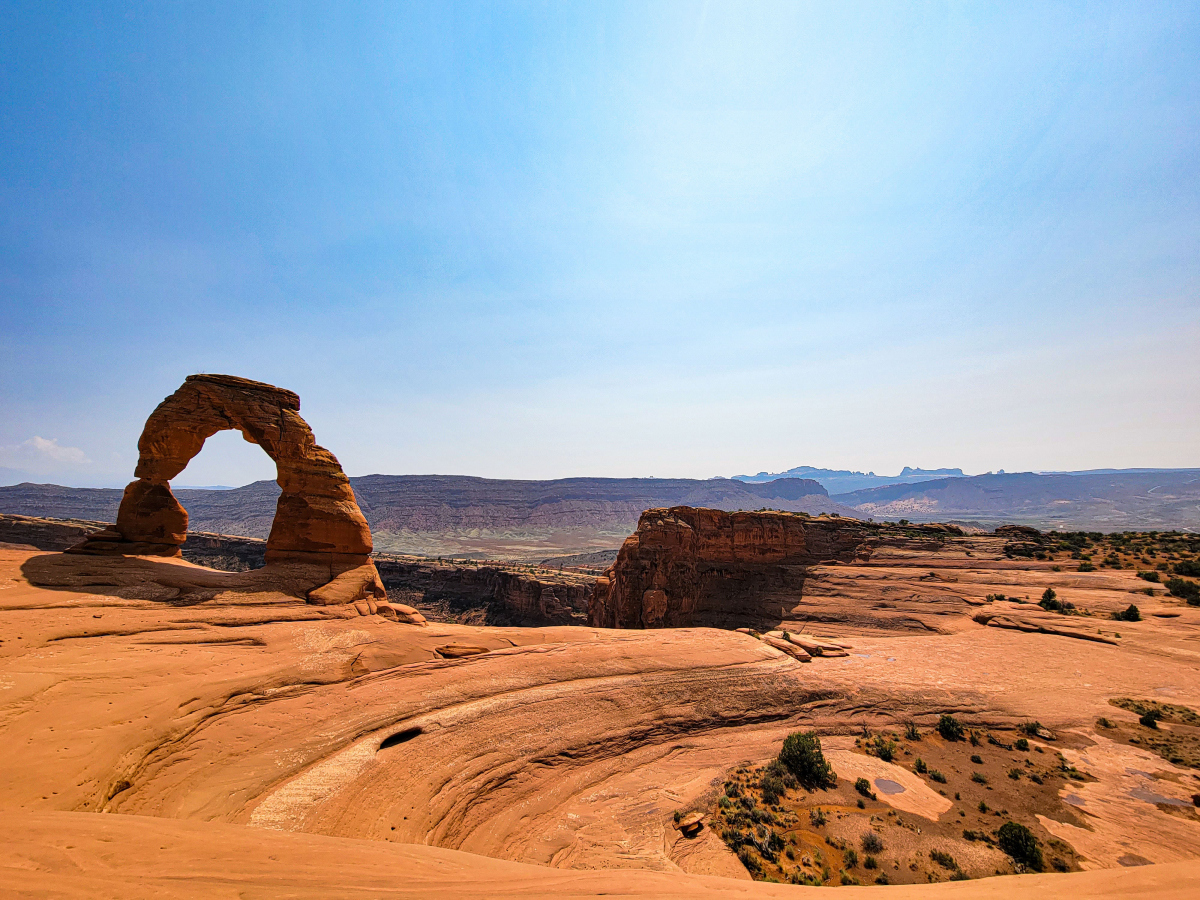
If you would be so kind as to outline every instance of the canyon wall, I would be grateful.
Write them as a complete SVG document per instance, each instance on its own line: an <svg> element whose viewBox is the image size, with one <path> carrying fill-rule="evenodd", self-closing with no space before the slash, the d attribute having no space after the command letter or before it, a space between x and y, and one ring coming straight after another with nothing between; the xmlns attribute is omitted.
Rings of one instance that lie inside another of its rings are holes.
<svg viewBox="0 0 1200 900"><path fill-rule="evenodd" d="M817 518L777 511L733 513L688 507L648 510L642 515L636 532L625 541L613 566L598 580L589 605L589 624L599 627L636 628L692 626L733 627L774 625L784 620L803 592L810 568L819 564L866 562L879 545L935 541L961 531L951 526L936 525L912 527L894 532L890 527L842 517Z"/></svg>

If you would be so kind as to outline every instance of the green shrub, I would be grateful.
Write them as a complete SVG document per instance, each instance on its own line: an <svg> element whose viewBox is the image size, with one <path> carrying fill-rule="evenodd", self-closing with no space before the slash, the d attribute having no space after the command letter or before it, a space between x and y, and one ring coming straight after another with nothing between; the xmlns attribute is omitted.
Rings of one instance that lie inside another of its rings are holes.
<svg viewBox="0 0 1200 900"><path fill-rule="evenodd" d="M878 862L874 856L869 854L864 857L863 867L868 870L875 870L878 866Z"/></svg>
<svg viewBox="0 0 1200 900"><path fill-rule="evenodd" d="M971 777L971 780L975 783L982 784L986 785L988 782L987 778L980 773L974 772Z"/></svg>
<svg viewBox="0 0 1200 900"><path fill-rule="evenodd" d="M1151 709L1142 714L1139 718L1139 723L1147 728L1157 729L1157 722L1161 717L1161 713L1157 710Z"/></svg>
<svg viewBox="0 0 1200 900"><path fill-rule="evenodd" d="M1111 615L1114 620L1121 621L1135 622L1141 620L1140 610L1136 605L1130 604L1125 610L1115 612Z"/></svg>
<svg viewBox="0 0 1200 900"><path fill-rule="evenodd" d="M1176 575L1184 575L1194 577L1200 577L1200 561L1192 560L1183 560L1173 565L1173 570Z"/></svg>
<svg viewBox="0 0 1200 900"><path fill-rule="evenodd" d="M1154 571L1138 571L1137 577L1150 582L1156 583L1160 583L1160 577L1158 572Z"/></svg>
<svg viewBox="0 0 1200 900"><path fill-rule="evenodd" d="M927 772L927 766L921 758L917 758L914 764L914 771L919 774L923 774Z"/></svg>
<svg viewBox="0 0 1200 900"><path fill-rule="evenodd" d="M863 849L866 853L873 854L879 853L884 849L884 845L880 836L875 831L866 831L861 835L860 842Z"/></svg>
<svg viewBox="0 0 1200 900"><path fill-rule="evenodd" d="M916 741L920 741L920 733L915 722L909 720L905 725L905 730L904 735L907 740Z"/></svg>
<svg viewBox="0 0 1200 900"><path fill-rule="evenodd" d="M965 732L962 725L951 715L947 714L943 714L940 718L937 727L940 735L947 741L958 741L963 740L965 736Z"/></svg>
<svg viewBox="0 0 1200 900"><path fill-rule="evenodd" d="M750 850L747 846L742 846L737 853L739 859L747 870L753 874L761 873L762 869L761 864L757 858Z"/></svg>
<svg viewBox="0 0 1200 900"><path fill-rule="evenodd" d="M875 885L887 885L891 883L885 873L880 873L875 880Z"/></svg>
<svg viewBox="0 0 1200 900"><path fill-rule="evenodd" d="M1026 826L1010 821L1002 825L998 833L998 842L1000 849L1012 858L1017 863L1035 871L1041 871L1043 867L1043 859L1041 851L1033 834Z"/></svg>
<svg viewBox="0 0 1200 900"><path fill-rule="evenodd" d="M990 808L985 801L981 800L978 805L978 811L982 814L986 814Z"/></svg>
<svg viewBox="0 0 1200 900"><path fill-rule="evenodd" d="M1028 752L1030 746L1026 738L1020 738L1016 740L1014 745L1017 751Z"/></svg>
<svg viewBox="0 0 1200 900"><path fill-rule="evenodd" d="M849 848L844 851L844 864L847 869L851 869L857 867L858 863L858 856L856 850Z"/></svg>
<svg viewBox="0 0 1200 900"><path fill-rule="evenodd" d="M810 824L814 827L822 827L826 824L827 820L823 811L818 808L810 809Z"/></svg>
<svg viewBox="0 0 1200 900"><path fill-rule="evenodd" d="M864 797L874 800L876 799L876 795L872 792L870 782L865 778L859 777L855 782L855 790Z"/></svg>
<svg viewBox="0 0 1200 900"><path fill-rule="evenodd" d="M929 854L931 860L946 869L958 869L957 864L952 855L937 849L932 849Z"/></svg>
<svg viewBox="0 0 1200 900"><path fill-rule="evenodd" d="M1085 560L1080 563L1077 570L1081 572L1089 572L1094 571L1095 567L1090 561Z"/></svg>
<svg viewBox="0 0 1200 900"><path fill-rule="evenodd" d="M882 735L876 735L872 742L872 748L876 756L883 761L890 762L894 760L895 742L886 738Z"/></svg>
<svg viewBox="0 0 1200 900"><path fill-rule="evenodd" d="M948 779L938 770L933 769L929 771L928 776L932 781L942 784L946 784Z"/></svg>
<svg viewBox="0 0 1200 900"><path fill-rule="evenodd" d="M777 760L802 784L809 789L833 787L837 780L832 768L823 755L819 738L815 732L796 732L788 736L784 741Z"/></svg>
<svg viewBox="0 0 1200 900"><path fill-rule="evenodd" d="M1172 577L1165 582L1169 594L1184 600L1190 605L1200 605L1200 584L1177 577Z"/></svg>

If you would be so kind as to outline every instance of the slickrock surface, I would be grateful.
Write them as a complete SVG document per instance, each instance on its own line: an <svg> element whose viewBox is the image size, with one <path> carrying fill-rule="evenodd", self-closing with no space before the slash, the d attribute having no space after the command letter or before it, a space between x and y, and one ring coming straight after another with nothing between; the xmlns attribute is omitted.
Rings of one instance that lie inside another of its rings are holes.
<svg viewBox="0 0 1200 900"><path fill-rule="evenodd" d="M614 631L583 627L495 628L436 624L411 629L346 608L304 604L275 572L216 573L170 557L115 558L0 550L0 730L7 778L0 780L0 884L25 888L52 875L66 895L137 896L162 887L173 864L196 876L167 893L309 896L334 883L336 895L370 894L376 886L351 860L395 861L389 890L419 897L459 892L521 896L622 891L632 895L773 896L798 889L698 877L746 873L707 828L692 840L673 829L672 812L698 808L732 765L773 757L787 732L803 726L846 735L912 718L926 728L948 711L970 724L994 727L1036 718L1057 732L1089 735L1096 715L1133 716L1106 703L1113 696L1149 696L1200 707L1200 609L1177 606L1178 618L1122 624L1119 646L982 626L962 614L967 630L949 633L840 628L850 654L801 662L749 635L701 628ZM1086 753L1075 764L1100 780L1089 784L1089 861L1098 867L1120 867L1122 857L1164 862L1200 856L1200 825L1126 795L1121 752L1158 796L1180 795L1195 776L1147 766L1141 750L1117 747L1091 768ZM1029 889L1113 896L1126 892L1197 889L1200 868L1189 862L1178 869L1038 877ZM958 897L1009 896L1019 880L937 887ZM241 861L228 870L200 859L226 860L237 848ZM279 862L314 854L300 870ZM511 863L534 863L551 869L505 869ZM143 841L125 851L104 840Z"/></svg>
<svg viewBox="0 0 1200 900"><path fill-rule="evenodd" d="M735 900L824 896L829 890L613 866L595 870L568 870L539 867L433 847L279 832L220 823L59 812L0 817L0 893L24 897L52 896L69 900L238 897L245 900L419 898L423 900L458 900L484 897L517 900L578 900L603 896L653 900ZM966 900L1140 898L1159 900L1190 900L1200 889L1200 875L1194 862L1062 875L1027 875L928 885L838 888L838 897Z"/></svg>
<svg viewBox="0 0 1200 900"><path fill-rule="evenodd" d="M223 430L238 430L248 442L258 444L276 464L281 491L266 548L266 562L309 568L316 578L308 598L322 605L343 605L361 600L380 601L387 595L369 558L372 548L371 533L344 472L334 455L316 443L311 429L299 415L300 397L285 389L232 376L206 374L189 376L178 390L159 405L149 417L140 438L136 479L125 488L114 527L90 534L68 552L91 555L179 556L187 535L188 515L171 491L170 483L201 450L207 438Z"/></svg>

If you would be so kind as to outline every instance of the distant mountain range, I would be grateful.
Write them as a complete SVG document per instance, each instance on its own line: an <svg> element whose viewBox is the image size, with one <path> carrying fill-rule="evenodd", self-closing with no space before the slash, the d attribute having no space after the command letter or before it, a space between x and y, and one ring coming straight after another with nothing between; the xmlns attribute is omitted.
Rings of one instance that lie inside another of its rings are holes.
<svg viewBox="0 0 1200 900"><path fill-rule="evenodd" d="M907 518L914 521L972 520L989 525L1025 524L1044 529L1115 531L1120 530L1200 530L1200 469L1144 470L1076 473L1010 473L948 478L833 494L830 499L856 509L859 516L886 519Z"/></svg>
<svg viewBox="0 0 1200 900"><path fill-rule="evenodd" d="M905 469L901 476L914 480L834 493L813 478L739 479L637 479L575 478L546 481L497 480L462 476L370 476L351 478L358 502L370 523L378 550L441 556L535 559L616 548L635 528L640 515L646 508L685 505L734 510L767 508L890 520L953 521L989 528L1004 524L1092 531L1200 529L1200 469L1035 474L1019 473L967 476L952 468L950 477L937 477L934 470ZM271 480L228 490L178 488L176 494L189 512L191 529L262 538L269 532L280 488ZM122 491L25 483L0 489L0 512L113 522ZM792 472L823 473L833 485L874 475L799 467Z"/></svg>
<svg viewBox="0 0 1200 900"><path fill-rule="evenodd" d="M464 476L370 476L350 478L359 504L371 526L377 550L435 555L544 559L550 553L586 552L617 547L635 528L645 508L686 505L734 510L767 508L854 516L856 511L831 500L818 481L788 478L753 484L730 480L572 478L549 481L496 480ZM175 493L188 512L191 529L262 538L268 536L280 489L274 481L261 481L230 490L178 489ZM113 522L123 491L112 489L86 489L25 483L0 489L0 512Z"/></svg>
<svg viewBox="0 0 1200 900"><path fill-rule="evenodd" d="M749 483L760 483L782 478L804 478L816 480L832 495L901 483L914 483L950 477L966 477L960 468L925 469L905 467L898 476L881 476L871 472L866 473L847 470L835 470L804 466L800 466L780 473L761 472L754 476L743 475L733 476L733 480Z"/></svg>

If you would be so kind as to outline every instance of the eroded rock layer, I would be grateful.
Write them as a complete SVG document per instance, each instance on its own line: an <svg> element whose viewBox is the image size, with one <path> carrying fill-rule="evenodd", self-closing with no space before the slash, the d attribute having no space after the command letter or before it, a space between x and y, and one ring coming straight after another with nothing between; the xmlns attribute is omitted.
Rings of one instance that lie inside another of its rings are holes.
<svg viewBox="0 0 1200 900"><path fill-rule="evenodd" d="M812 567L822 564L866 562L879 545L927 544L936 547L949 535L962 535L957 527L941 525L915 526L890 535L883 526L847 518L816 518L780 511L730 512L681 506L644 512L635 533L625 541L613 566L598 581L588 610L592 626L626 628L702 625L720 627L758 626L785 621L796 600L802 596Z"/></svg>
<svg viewBox="0 0 1200 900"><path fill-rule="evenodd" d="M625 541L612 568L598 581L589 612L590 624L603 627L678 627L698 623L722 626L756 624L780 613L773 593L801 594L808 567L825 560L851 561L859 554L870 531L854 519L817 520L777 512L733 513L688 507L649 510L641 516L637 531Z"/></svg>
<svg viewBox="0 0 1200 900"><path fill-rule="evenodd" d="M356 502L350 483L335 456L315 442L314 434L299 414L299 396L285 389L232 376L205 374L189 376L178 390L159 405L149 417L140 438L136 479L125 488L115 526L92 534L67 552L100 555L179 556L187 534L188 516L168 485L200 451L206 439L223 430L238 430L248 442L259 445L276 464L281 492L266 549L267 563L294 563L326 570L325 583L309 593L310 601L325 604L344 604L367 598L382 599L387 595L369 558L372 548L370 529Z"/></svg>

